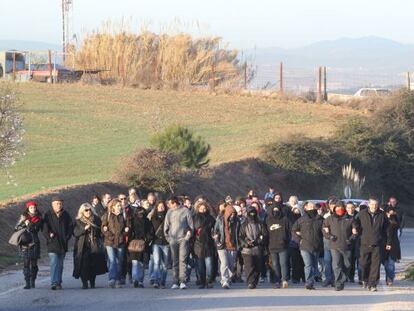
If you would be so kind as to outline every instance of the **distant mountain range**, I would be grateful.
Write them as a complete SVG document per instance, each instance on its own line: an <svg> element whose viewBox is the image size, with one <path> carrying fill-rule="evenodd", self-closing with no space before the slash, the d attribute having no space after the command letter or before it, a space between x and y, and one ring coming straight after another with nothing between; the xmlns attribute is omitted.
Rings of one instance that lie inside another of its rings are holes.
<svg viewBox="0 0 414 311"><path fill-rule="evenodd" d="M12 40L0 40L0 51L10 50L29 51L45 51L50 49L54 51L61 51L62 48L61 45L57 44L41 42L34 41Z"/></svg>
<svg viewBox="0 0 414 311"><path fill-rule="evenodd" d="M404 83L404 74L408 71L414 72L414 45L405 44L379 37L371 36L359 38L342 38L335 40L318 42L299 48L288 49L278 48L259 48L247 51L246 55L257 65L257 76L253 83L255 88L260 88L267 84L271 86L276 84L279 63L283 61L287 80L292 80L290 85L294 84L296 89L314 88L315 70L318 66L326 66L328 70L328 83L328 87L337 89L356 88L366 86L397 86Z"/></svg>
<svg viewBox="0 0 414 311"><path fill-rule="evenodd" d="M395 41L378 37L370 36L371 37L353 38L343 38L335 40L318 42L299 48L290 49L276 48L258 48L247 52L254 57L258 65L278 62L283 61L292 66L303 67L312 67L320 65L336 67L371 67L376 68L380 67L391 68L395 68L399 67L403 70L413 69L414 63L414 45L401 44Z"/></svg>
<svg viewBox="0 0 414 311"><path fill-rule="evenodd" d="M403 44L389 39L373 36L357 38L342 38L335 40L320 41L300 48L285 49L276 47L258 48L245 51L244 53L253 65L257 66L257 74L251 85L251 88L276 87L278 78L279 63L284 62L286 88L298 91L313 89L315 85L315 71L318 66L326 66L328 70L328 88L332 90L349 89L354 89L365 86L372 86L397 87L404 84L404 76L407 71L414 72L414 44ZM0 40L0 50L49 50L60 51L62 47L58 44L31 41L7 40Z"/></svg>

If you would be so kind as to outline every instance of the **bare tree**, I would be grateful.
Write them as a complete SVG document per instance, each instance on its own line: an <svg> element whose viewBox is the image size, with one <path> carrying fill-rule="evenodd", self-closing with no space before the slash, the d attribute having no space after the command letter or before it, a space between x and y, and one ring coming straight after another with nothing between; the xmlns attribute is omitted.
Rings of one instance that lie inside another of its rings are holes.
<svg viewBox="0 0 414 311"><path fill-rule="evenodd" d="M8 175L7 169L13 166L18 158L24 155L22 141L24 133L22 119L18 111L20 103L16 93L9 84L0 83L0 168L5 169Z"/></svg>

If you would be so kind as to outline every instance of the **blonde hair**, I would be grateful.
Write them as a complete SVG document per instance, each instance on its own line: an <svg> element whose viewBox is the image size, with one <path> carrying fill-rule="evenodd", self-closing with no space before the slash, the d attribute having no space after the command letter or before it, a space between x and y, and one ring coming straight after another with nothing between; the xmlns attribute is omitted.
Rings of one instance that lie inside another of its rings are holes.
<svg viewBox="0 0 414 311"><path fill-rule="evenodd" d="M92 205L88 203L83 203L80 207L78 211L76 219L80 219L85 218L84 213L85 209L90 209L92 212ZM92 216L92 213L91 214Z"/></svg>
<svg viewBox="0 0 414 311"><path fill-rule="evenodd" d="M142 200L141 203L142 208L147 209L149 208L149 201L147 200Z"/></svg>
<svg viewBox="0 0 414 311"><path fill-rule="evenodd" d="M115 206L118 204L121 204L121 201L120 200L115 198L116 199L112 199L108 204L108 209L109 213L113 213L114 207Z"/></svg>

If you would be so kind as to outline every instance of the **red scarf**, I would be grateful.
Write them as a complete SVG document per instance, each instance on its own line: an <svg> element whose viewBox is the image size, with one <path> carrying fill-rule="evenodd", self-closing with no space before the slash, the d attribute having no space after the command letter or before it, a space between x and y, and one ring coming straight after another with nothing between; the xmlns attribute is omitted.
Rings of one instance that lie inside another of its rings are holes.
<svg viewBox="0 0 414 311"><path fill-rule="evenodd" d="M37 213L34 215L29 214L31 213L27 213L26 217L27 217L26 219L30 221L33 225L34 224L38 223L41 219L38 215Z"/></svg>

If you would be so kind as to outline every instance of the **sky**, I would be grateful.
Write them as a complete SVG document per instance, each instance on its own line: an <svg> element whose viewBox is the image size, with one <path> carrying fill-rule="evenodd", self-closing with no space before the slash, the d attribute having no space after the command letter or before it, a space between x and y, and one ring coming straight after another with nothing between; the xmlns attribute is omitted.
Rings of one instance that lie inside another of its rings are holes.
<svg viewBox="0 0 414 311"><path fill-rule="evenodd" d="M177 25L176 19L180 21L180 30L197 35L212 35L219 36L232 47L242 49L272 47L293 48L324 40L332 40L344 37L363 37L372 35L392 39L401 43L414 44L414 1L406 0L244 0L210 0L206 1L190 0L73 0L72 29L79 41L85 33L98 29L107 19L118 24L122 19L127 20L131 30L139 30L143 25L150 30L158 32L164 29L171 29L171 25ZM2 6L2 16L0 20L0 40L20 40L37 41L60 44L61 40L61 0L13 0Z"/></svg>

